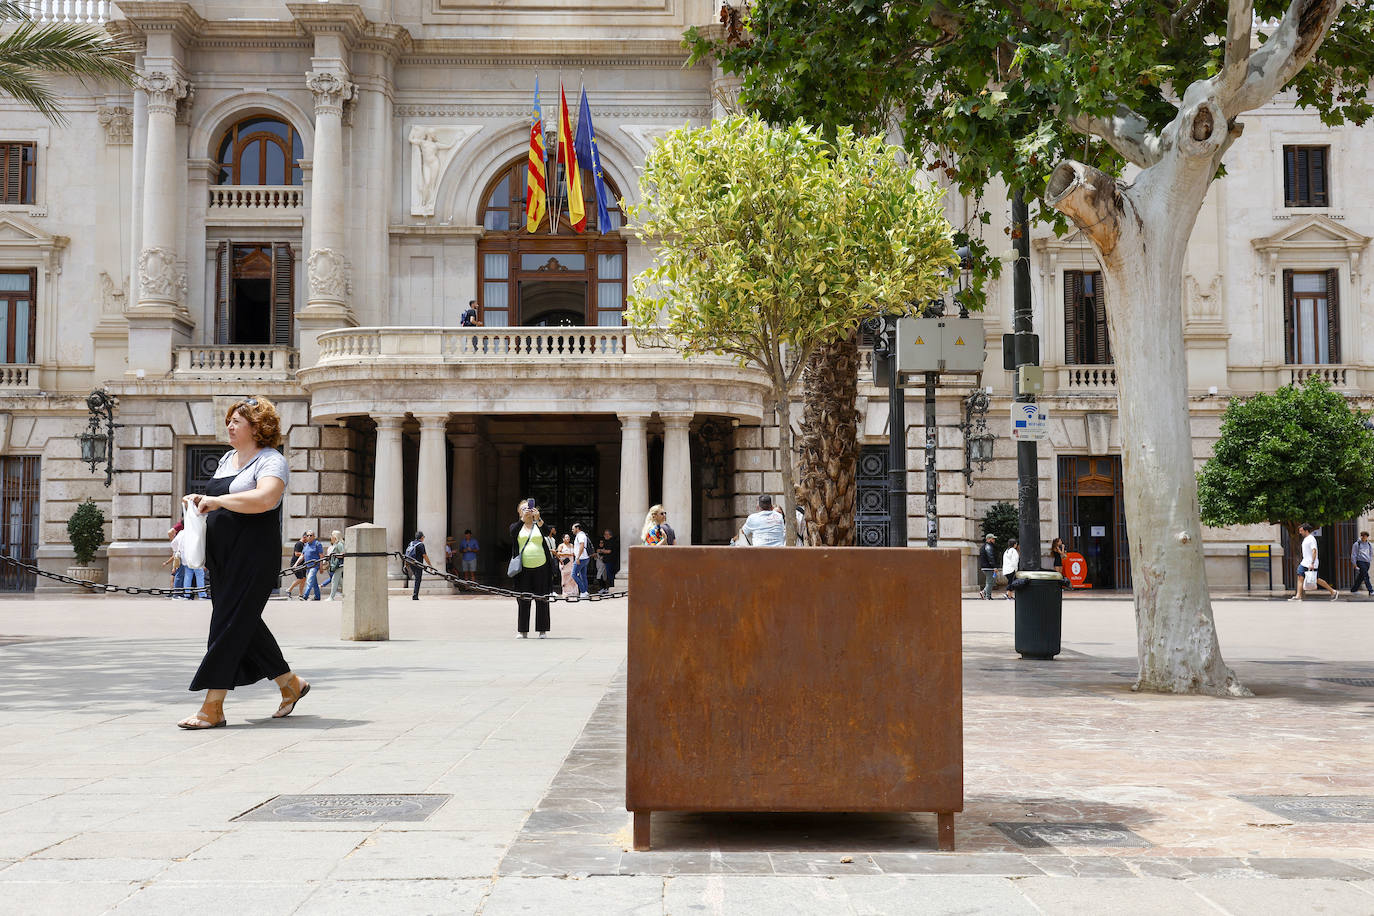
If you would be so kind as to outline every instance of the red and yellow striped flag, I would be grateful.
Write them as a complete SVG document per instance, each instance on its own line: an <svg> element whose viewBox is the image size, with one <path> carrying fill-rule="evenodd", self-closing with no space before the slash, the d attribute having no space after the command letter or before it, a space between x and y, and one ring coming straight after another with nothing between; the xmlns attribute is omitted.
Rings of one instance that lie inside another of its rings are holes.
<svg viewBox="0 0 1374 916"><path fill-rule="evenodd" d="M586 227L586 215L577 157L574 148L574 137L563 87L560 79L560 104L557 149L557 162L565 165L569 219L575 231L579 233L584 232Z"/></svg>
<svg viewBox="0 0 1374 916"><path fill-rule="evenodd" d="M538 76L536 82L531 120L530 143L528 158L526 209L526 229L531 233L535 232L544 219L547 203L545 153L543 142L542 121L542 111L539 100Z"/></svg>

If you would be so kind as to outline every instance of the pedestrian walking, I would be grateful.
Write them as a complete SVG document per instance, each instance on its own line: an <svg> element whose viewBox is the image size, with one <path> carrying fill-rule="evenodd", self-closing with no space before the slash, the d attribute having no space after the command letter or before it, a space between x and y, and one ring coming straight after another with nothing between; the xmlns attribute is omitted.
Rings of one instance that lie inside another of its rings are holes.
<svg viewBox="0 0 1374 916"><path fill-rule="evenodd" d="M427 566L431 565L424 542L425 536L422 531L417 531L414 538L406 548L403 565L408 566L413 582L412 600L418 600L423 576L422 564Z"/></svg>
<svg viewBox="0 0 1374 916"><path fill-rule="evenodd" d="M303 532L300 538L293 546L292 561L290 565L293 570L295 578L289 585L286 595L288 601L292 596L299 588L300 593L298 597L305 601L306 570L304 565L303 556L306 534Z"/></svg>
<svg viewBox="0 0 1374 916"><path fill-rule="evenodd" d="M560 593L565 596L575 596L579 594L575 573L576 559L576 548L572 540L571 535L565 534L562 541L555 550L555 556L559 565L560 579Z"/></svg>
<svg viewBox="0 0 1374 916"><path fill-rule="evenodd" d="M1359 536L1359 540L1352 544L1351 560L1356 569L1356 575L1351 590L1351 594L1357 594L1362 581L1365 585L1370 596L1374 596L1374 586L1371 582L1369 573L1371 564L1374 559L1374 545L1369 542L1370 535L1368 531L1362 531Z"/></svg>
<svg viewBox="0 0 1374 916"><path fill-rule="evenodd" d="M980 595L985 600L990 600L997 576L996 536L988 533L980 550L979 557L980 571L983 578L983 583Z"/></svg>
<svg viewBox="0 0 1374 916"><path fill-rule="evenodd" d="M448 535L445 540L444 555L444 569L447 574L452 576L456 575L455 562L455 539L452 535Z"/></svg>
<svg viewBox="0 0 1374 916"><path fill-rule="evenodd" d="M1002 557L1002 572L1007 581L1006 600L1013 600L1014 596L1012 586L1012 582L1019 567L1018 539L1013 538L1008 541L1008 546Z"/></svg>
<svg viewBox="0 0 1374 916"><path fill-rule="evenodd" d="M529 497L518 504L519 520L510 526L510 536L512 544L511 560L520 559L517 575L513 577L512 588L518 592L532 594L535 598L517 597L517 626L519 638L528 638L530 623L530 604L535 606L535 628L541 638L545 637L551 628L548 594L551 586L551 572L555 567L555 562L545 539L545 530L534 499Z"/></svg>
<svg viewBox="0 0 1374 916"><path fill-rule="evenodd" d="M669 542L665 522L667 515L666 511L662 505L654 505L648 510L641 533L641 543L647 546L667 546Z"/></svg>
<svg viewBox="0 0 1374 916"><path fill-rule="evenodd" d="M592 555L590 539L579 523L573 523L572 527L574 552L573 577L577 585L579 596L584 598L589 596L588 568Z"/></svg>
<svg viewBox="0 0 1374 916"><path fill-rule="evenodd" d="M329 573L329 577L324 584L328 585L330 589L330 600L334 600L341 595L344 555L346 549L344 539L340 530L334 530L331 534L331 543L326 553L325 563Z"/></svg>
<svg viewBox="0 0 1374 916"><path fill-rule="evenodd" d="M306 571L306 584L303 591L303 599L308 601L313 593L314 600L318 601L322 598L319 583L321 563L324 552L324 548L313 530L307 530L303 538L302 561Z"/></svg>
<svg viewBox="0 0 1374 916"><path fill-rule="evenodd" d="M223 704L227 691L268 678L277 684L281 698L273 719L290 715L311 686L291 670L262 616L268 597L277 585L281 538L281 506L289 475L287 462L277 449L281 445L280 418L270 400L251 396L231 406L224 418L231 450L222 457L204 493L188 495L185 500L207 515L207 564L214 587L207 651L189 687L193 691L206 690L200 711L177 724L186 730L226 726Z"/></svg>
<svg viewBox="0 0 1374 916"><path fill-rule="evenodd" d="M764 494L758 497L758 511L748 517L732 544L736 546L784 546L786 542L785 521L781 514L773 510L773 501L770 495Z"/></svg>
<svg viewBox="0 0 1374 916"><path fill-rule="evenodd" d="M471 582L476 582L478 555L480 551L480 545L470 529L466 529L459 545L461 572L462 579Z"/></svg>
<svg viewBox="0 0 1374 916"><path fill-rule="evenodd" d="M172 589L180 589L184 587L185 568L182 562L182 554L180 533L182 526L179 522L177 526L169 530L168 535L170 543L170 556L161 564L164 568L170 564L172 568ZM180 594L172 594L171 600L187 597Z"/></svg>
<svg viewBox="0 0 1374 916"><path fill-rule="evenodd" d="M593 554L592 567L593 574L591 592L600 593L610 590L609 582L610 576L608 563L610 550L604 536L598 542Z"/></svg>
<svg viewBox="0 0 1374 916"><path fill-rule="evenodd" d="M1339 599L1339 592L1324 580L1318 577L1317 570L1319 565L1318 548L1313 525L1305 523L1299 526L1299 533L1304 536L1301 545L1301 563L1297 569L1296 594L1288 599L1300 601L1305 600L1305 589L1319 587L1328 591L1333 601Z"/></svg>
<svg viewBox="0 0 1374 916"><path fill-rule="evenodd" d="M606 529L603 533L601 544L604 551L604 557L606 565L606 589L612 589L619 566L619 557L618 550L613 533L610 529Z"/></svg>

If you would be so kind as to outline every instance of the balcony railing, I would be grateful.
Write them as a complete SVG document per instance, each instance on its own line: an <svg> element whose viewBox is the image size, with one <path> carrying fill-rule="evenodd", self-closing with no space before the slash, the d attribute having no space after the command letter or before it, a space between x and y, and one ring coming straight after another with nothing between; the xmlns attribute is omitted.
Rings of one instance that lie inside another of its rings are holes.
<svg viewBox="0 0 1374 916"><path fill-rule="evenodd" d="M1101 366L1065 366L1060 369L1062 383L1060 388L1069 392L1115 394L1117 386L1117 374L1114 366L1105 365Z"/></svg>
<svg viewBox="0 0 1374 916"><path fill-rule="evenodd" d="M1285 367L1289 376L1289 384L1299 385L1314 376L1335 388L1346 388L1350 382L1354 380L1354 374L1351 367L1344 365L1325 364L1315 365L1289 366Z"/></svg>
<svg viewBox="0 0 1374 916"><path fill-rule="evenodd" d="M182 347L176 349L175 373L181 376L220 379L284 379L293 377L298 367L298 352L295 348L275 346L218 345L214 346Z"/></svg>
<svg viewBox="0 0 1374 916"><path fill-rule="evenodd" d="M31 19L42 22L91 23L98 24L108 21L111 4L108 0L20 0L20 5L28 14Z"/></svg>
<svg viewBox="0 0 1374 916"><path fill-rule="evenodd" d="M292 215L298 213L303 204L303 188L299 186L251 186L217 185L209 188L209 207L212 215Z"/></svg>
<svg viewBox="0 0 1374 916"><path fill-rule="evenodd" d="M32 365L0 364L0 393L30 390L36 388L37 380L35 375L37 367Z"/></svg>

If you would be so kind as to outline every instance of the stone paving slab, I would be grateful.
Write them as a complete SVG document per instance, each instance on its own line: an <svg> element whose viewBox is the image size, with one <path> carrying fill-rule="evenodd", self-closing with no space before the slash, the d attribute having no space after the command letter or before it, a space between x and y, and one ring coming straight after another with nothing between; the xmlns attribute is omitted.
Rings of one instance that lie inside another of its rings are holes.
<svg viewBox="0 0 1374 916"><path fill-rule="evenodd" d="M630 913L1185 912L1374 913L1374 824L1301 822L1256 806L1237 796L1374 797L1374 739L1367 719L1374 690L1335 680L1373 677L1374 613L1352 604L1225 601L1216 608L1223 651L1258 698L1235 701L1132 694L1134 631L1128 600L1067 601L1064 656L1052 663L1022 663L1010 650L1011 613L1005 602L965 601L966 811L957 818L958 852L938 854L930 815L655 815L653 851L633 852L623 802L624 602L554 608L555 640L513 640L513 607L501 600L428 598L393 602L390 643L337 642L337 606L272 602L268 618L293 664L315 684L296 716L272 722L276 691L264 684L235 691L227 705L231 728L187 734L170 727L195 706L185 686L203 648L207 608L135 598L0 600L0 914L139 913ZM358 825L248 823L231 820L280 794L447 793L454 797L424 822ZM1059 824L1117 822L1151 844L1147 847L1019 846L993 824Z"/></svg>

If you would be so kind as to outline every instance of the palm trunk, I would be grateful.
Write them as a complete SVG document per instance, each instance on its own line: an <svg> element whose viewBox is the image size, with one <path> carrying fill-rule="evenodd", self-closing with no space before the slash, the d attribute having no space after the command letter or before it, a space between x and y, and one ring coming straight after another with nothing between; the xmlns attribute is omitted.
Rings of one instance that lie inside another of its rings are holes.
<svg viewBox="0 0 1374 916"><path fill-rule="evenodd" d="M1092 242L1105 275L1112 349L1117 367L1125 491L1138 637L1139 677L1136 689L1175 693L1248 695L1222 657L1215 629L1205 568L1187 397L1187 374L1182 313L1182 271L1188 238L1214 170L1211 154L1190 154L1189 143L1181 142L1172 154L1145 171L1129 186L1079 163L1062 163L1051 177L1046 200L1073 218Z"/></svg>
<svg viewBox="0 0 1374 916"><path fill-rule="evenodd" d="M856 535L856 470L859 447L858 438L857 379L860 362L858 338L856 334L844 340L820 347L814 352L803 372L803 421L798 445L799 485L798 500L805 511L807 543L814 546L853 546Z"/></svg>

